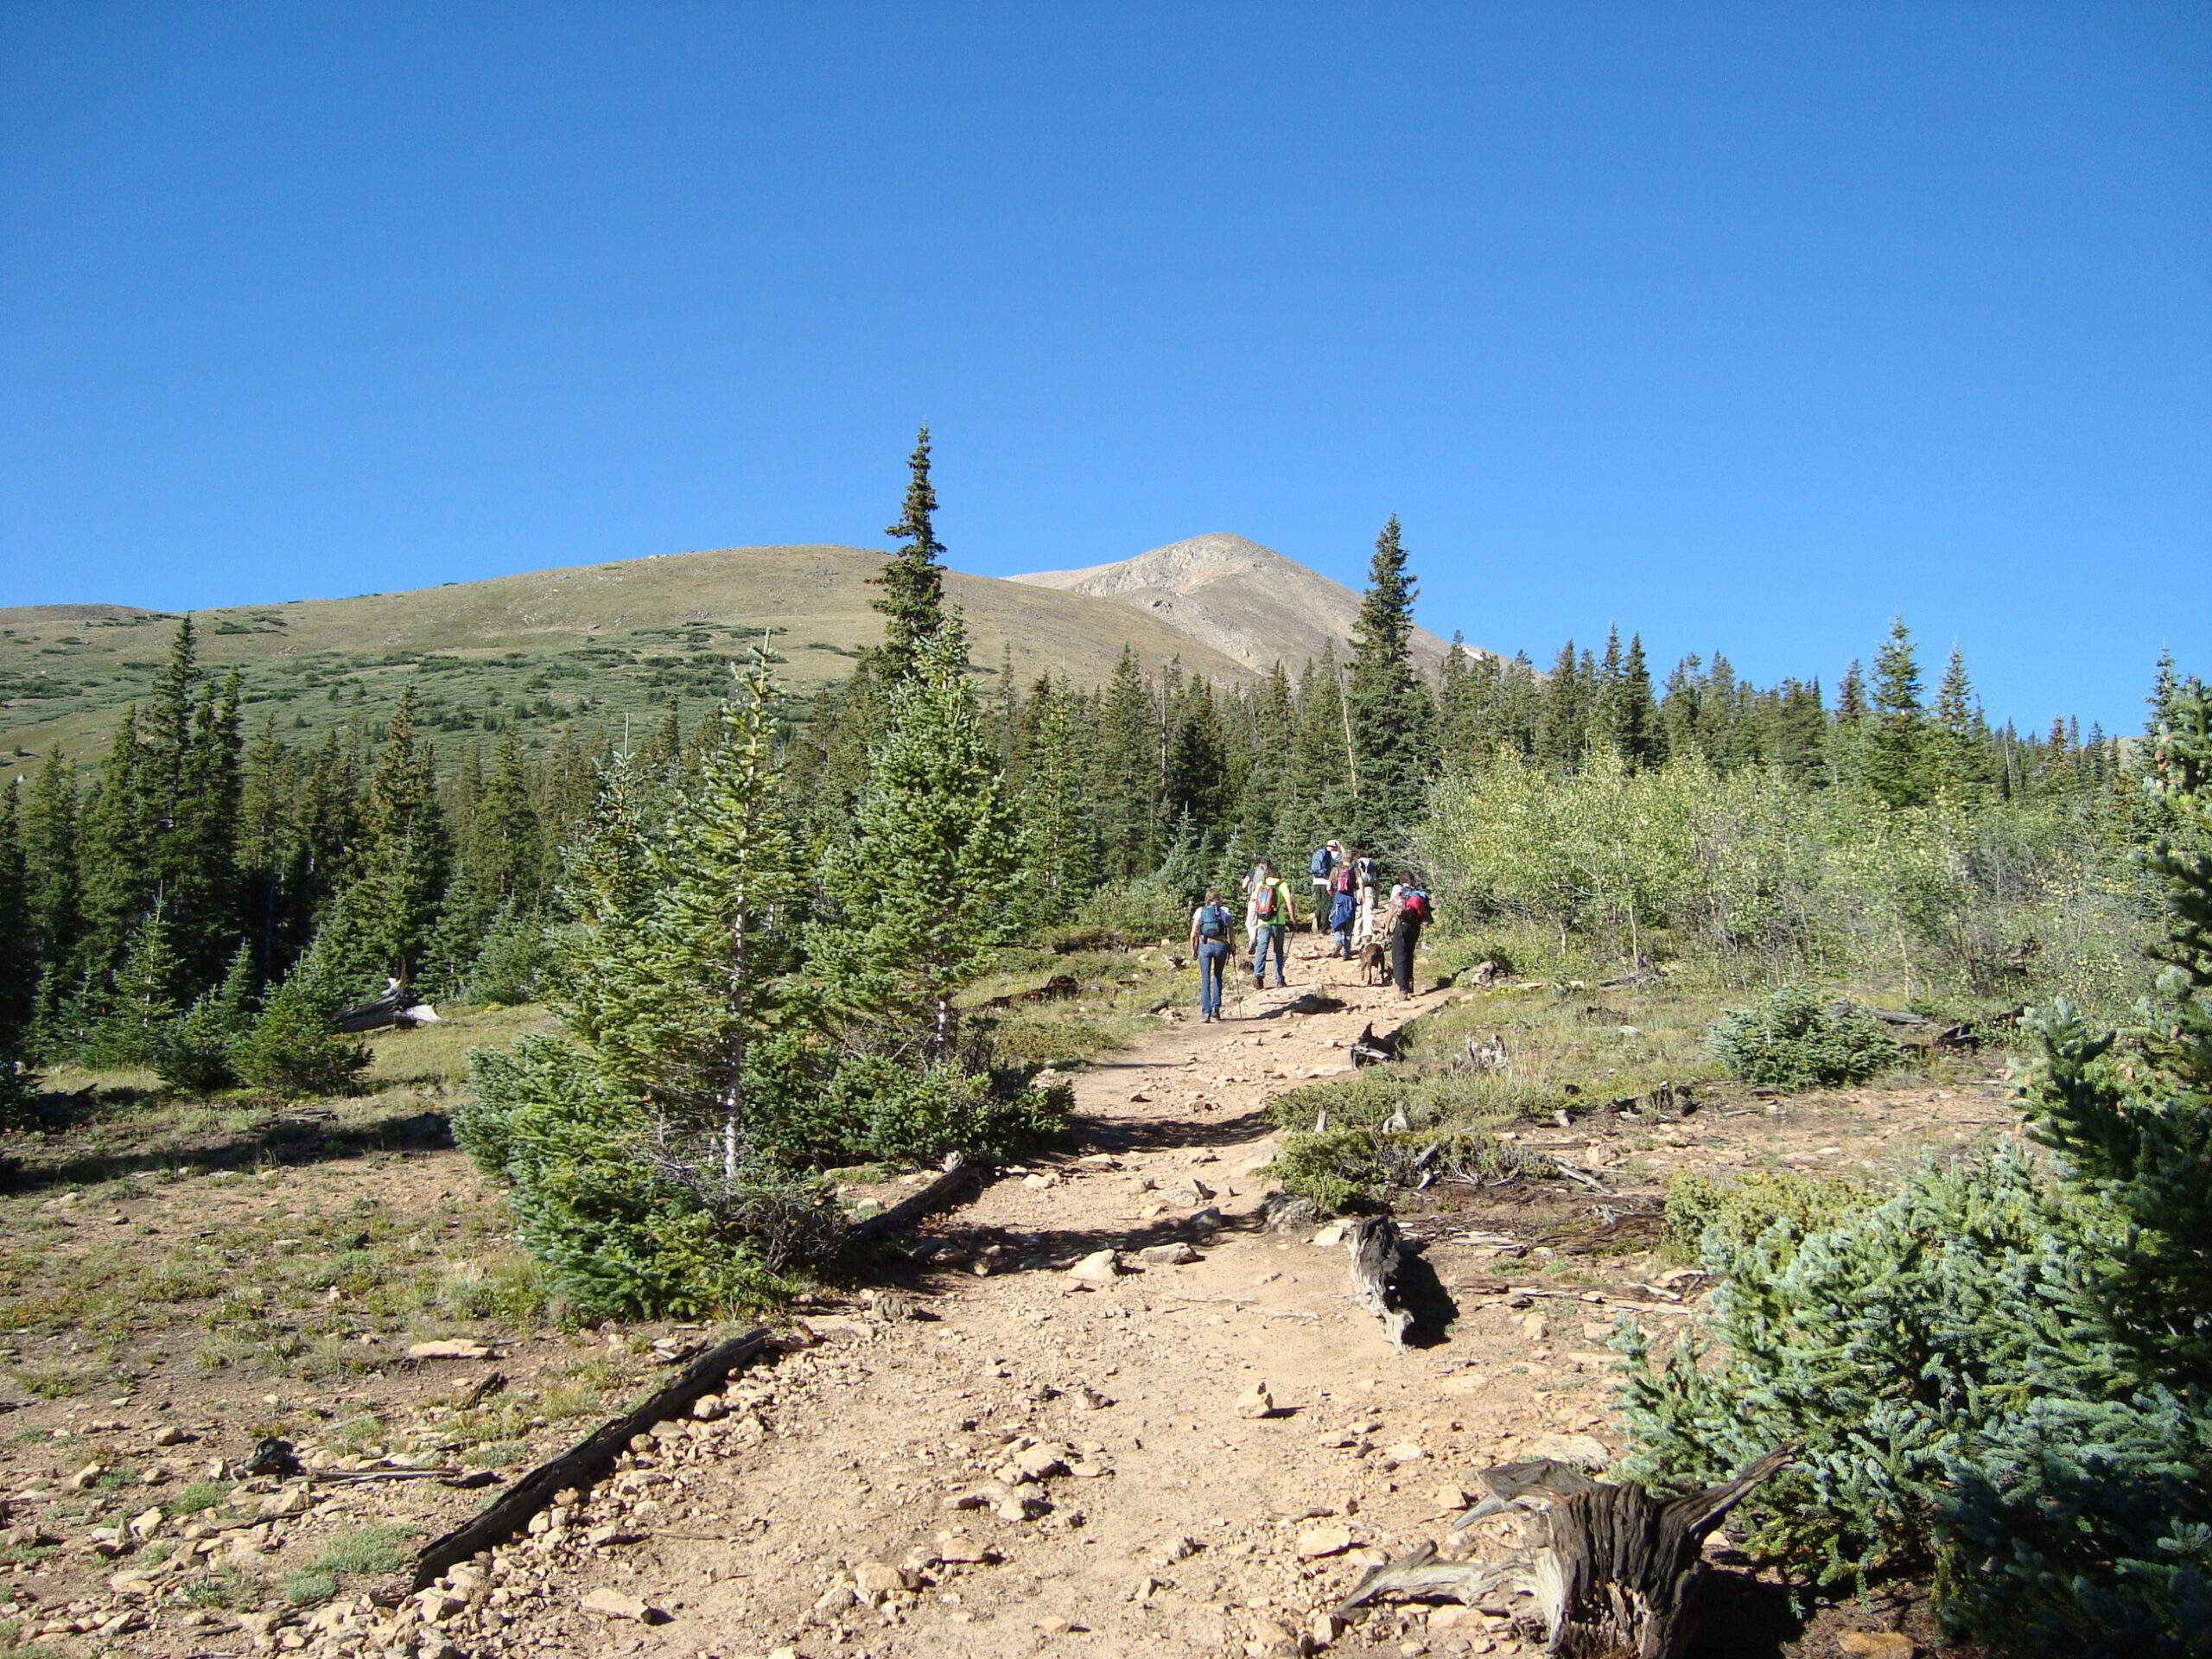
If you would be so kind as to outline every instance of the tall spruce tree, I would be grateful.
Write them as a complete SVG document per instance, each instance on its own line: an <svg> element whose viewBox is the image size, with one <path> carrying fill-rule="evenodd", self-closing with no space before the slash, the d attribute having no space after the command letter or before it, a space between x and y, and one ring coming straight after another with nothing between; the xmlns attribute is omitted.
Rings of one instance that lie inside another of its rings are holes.
<svg viewBox="0 0 2212 1659"><path fill-rule="evenodd" d="M1157 864L1161 849L1164 785L1160 750L1160 719L1153 692L1133 647L1125 645L1101 701L1096 761L1098 771L1096 790L1106 874L1127 879L1146 874Z"/></svg>
<svg viewBox="0 0 2212 1659"><path fill-rule="evenodd" d="M1435 709L1430 690L1413 659L1414 610L1419 586L1408 566L1398 519L1392 514L1376 539L1365 592L1352 631L1352 655L1344 688L1351 738L1351 834L1363 847L1395 846L1407 837L1423 811L1427 786L1437 758Z"/></svg>
<svg viewBox="0 0 2212 1659"><path fill-rule="evenodd" d="M1915 645L1902 616L1893 619L1889 636L1878 652L1866 728L1859 757L1859 780L1870 792L1894 808L1923 804L1932 793L1934 781L1929 730Z"/></svg>
<svg viewBox="0 0 2212 1659"><path fill-rule="evenodd" d="M1973 690L1961 647L1955 641L1931 712L1933 729L1929 735L1936 747L1935 769L1936 781L1957 797L1967 799L1980 794L1988 783L1986 759L1988 733Z"/></svg>
<svg viewBox="0 0 2212 1659"><path fill-rule="evenodd" d="M1022 764L1018 787L1020 857L1032 883L1027 899L1036 924L1065 923L1083 894L1094 884L1099 853L1090 785L1091 772L1086 699L1063 676L1057 679L1039 679L1022 706Z"/></svg>
<svg viewBox="0 0 2212 1659"><path fill-rule="evenodd" d="M1586 683L1573 639L1563 644L1542 685L1537 703L1534 751L1536 759L1547 767L1567 772L1580 765L1586 747L1591 686Z"/></svg>
<svg viewBox="0 0 2212 1659"><path fill-rule="evenodd" d="M705 1138L721 1184L731 1185L779 1152L773 1125L782 1104L760 1097L778 1087L754 1064L754 1049L779 1034L792 1008L791 975L797 961L800 859L796 834L785 812L775 738L776 689L763 652L759 654L721 710L718 737L677 800L652 857L654 898L644 925L622 940L603 938L604 959L592 969L602 983L594 1035L603 1073L614 1086L650 1101L667 1145ZM677 1152L672 1175L689 1179L698 1163Z"/></svg>
<svg viewBox="0 0 2212 1659"><path fill-rule="evenodd" d="M919 672L920 660L930 642L938 637L944 620L943 545L936 539L932 519L938 503L931 481L930 431L926 423L923 424L909 461L910 477L899 519L886 531L899 543L881 573L869 581L884 591L870 603L886 617L885 639L874 653L882 680L893 687Z"/></svg>
<svg viewBox="0 0 2212 1659"><path fill-rule="evenodd" d="M1007 938L1017 913L1014 884L1019 866L1015 826L967 666L966 642L957 622L949 622L925 643L916 673L893 692L890 729L876 750L850 831L824 858L819 875L830 912L808 931L811 972L827 985L847 1020L871 1045L931 1066L953 1061L957 1034L954 995Z"/></svg>
<svg viewBox="0 0 2212 1659"><path fill-rule="evenodd" d="M79 838L79 803L74 772L60 749L49 752L32 786L22 816L29 957L39 964L43 980L57 986L67 975L81 938L83 924Z"/></svg>
<svg viewBox="0 0 2212 1659"><path fill-rule="evenodd" d="M1600 738L1630 771L1646 769L1664 760L1666 752L1665 736L1640 635L1633 633L1624 652L1619 648L1617 629L1610 631L1600 690L1599 722Z"/></svg>
<svg viewBox="0 0 2212 1659"><path fill-rule="evenodd" d="M23 1057L35 1005L40 961L19 806L19 784L10 777L0 789L0 1111L15 1090L16 1063Z"/></svg>

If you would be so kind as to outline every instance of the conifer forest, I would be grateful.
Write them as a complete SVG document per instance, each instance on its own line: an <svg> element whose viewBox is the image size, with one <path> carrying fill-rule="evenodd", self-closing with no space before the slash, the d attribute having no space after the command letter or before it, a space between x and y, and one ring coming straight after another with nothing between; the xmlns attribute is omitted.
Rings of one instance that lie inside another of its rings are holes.
<svg viewBox="0 0 2212 1659"><path fill-rule="evenodd" d="M493 1548L406 1602L370 1596L429 1522L284 1510L288 1460L318 1444L317 1479L405 1474L398 1406L301 1408L302 1379L383 1377L411 1335L415 1363L533 1341L616 1358L419 1408L421 1468L505 1480L636 1392L669 1332L758 1321L779 1332L865 1294L879 1348L925 1272L1090 1274L1079 1311L1248 1230L1255 1255L1325 1235L1487 1242L1443 1331L1541 1336L1559 1296L1607 1304L1543 1395L1588 1394L1613 1480L1664 1496L1716 1488L1779 1452L1713 1556L1806 1621L1909 1606L1917 1635L1790 1653L2202 1654L2212 1600L2212 704L2182 664L2152 664L2140 731L1992 726L1959 649L1929 651L1901 619L1842 671L1755 685L1718 652L1655 665L1634 631L1512 658L1457 641L1435 673L1416 662L1417 535L1384 523L1348 644L1237 682L1122 656L1103 684L983 671L946 589L925 431L875 589L883 635L842 681L804 697L779 688L772 638L728 658L722 692L626 728L435 732L404 694L388 719L295 743L202 659L192 618L102 753L22 757L0 804L0 1096L10 1200L0 1352L41 1445L188 1375L250 1376L259 1442L176 1472L95 1447L67 1493L11 1474L7 1643L137 1641L201 1618L351 1654L588 1650L519 1634L559 1586ZM1126 1062L1196 1032L1197 907L1212 889L1232 914L1231 993L1243 992L1247 890L1265 860L1296 907L1297 1017L1357 1010L1304 1071L1231 1060L1262 1146L1227 1212L1208 1166L1176 1234L1055 1243L1036 1221L901 1240L868 1222L969 1174L1035 1201L1135 1154L1095 1128ZM1338 1503L1235 1556L1259 1575L1228 1605L1280 1619L1219 1651L1688 1653L1672 1633L1609 1648L1491 1590L1467 1598ZM845 1652L927 1611L969 1541L941 1531L935 1557L746 1603L753 1650ZM1403 1005L1355 969L1310 914L1329 842L1432 910ZM96 1206L168 1205L195 1181L269 1192L269 1224L116 1270L62 1236ZM1821 1139L1874 1143L1905 1109L1974 1098L1989 1130L1846 1175L1838 1146L1669 1165L1690 1134L1735 1143L1803 1112ZM398 1185L278 1220L297 1130L330 1141L351 1124ZM970 1573L1065 1520L1065 1487L1104 1453L1064 1447L963 1508L1012 1517ZM457 1146L479 1197L402 1227L408 1158ZM1227 1541L1156 1558L1139 1607L1232 1559ZM705 1464L717 1441L640 1439L620 1481ZM108 1584L76 1612L31 1586L73 1562ZM1433 1487L1418 1446L1380 1449L1380 1423L1340 1443ZM143 1351L161 1306L198 1323L156 1378ZM736 1382L690 1426L771 1422ZM1081 1385L1102 1422L1142 1359ZM259 1542L200 1550L226 1515ZM1373 1291L1421 1324L1410 1279ZM575 1562L615 1560L613 1522ZM1046 1443L1037 1402L1013 1452Z"/></svg>

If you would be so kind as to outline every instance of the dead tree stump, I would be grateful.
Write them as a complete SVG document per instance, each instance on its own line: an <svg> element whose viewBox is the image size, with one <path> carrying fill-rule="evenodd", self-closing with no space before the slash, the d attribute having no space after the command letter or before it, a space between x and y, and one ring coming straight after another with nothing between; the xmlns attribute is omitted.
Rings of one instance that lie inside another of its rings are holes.
<svg viewBox="0 0 2212 1659"><path fill-rule="evenodd" d="M1396 1226L1389 1217L1362 1217L1349 1224L1343 1239L1351 1257L1350 1272L1352 1297L1357 1304L1376 1317L1384 1334L1393 1344L1402 1345L1414 1317L1409 1312L1392 1305L1389 1282L1397 1274L1401 1264Z"/></svg>
<svg viewBox="0 0 2212 1659"><path fill-rule="evenodd" d="M1638 1484L1599 1482L1552 1459L1531 1460L1485 1471L1478 1477L1491 1495L1465 1513L1459 1524L1513 1509L1529 1513L1523 1548L1494 1562L1438 1562L1433 1543L1369 1573L1337 1611L1345 1611L1387 1593L1469 1601L1505 1586L1524 1589L1535 1596L1546 1624L1548 1659L1681 1659L1692 1632L1704 1539L1741 1500L1795 1455L1788 1446L1768 1452L1723 1484L1675 1499L1656 1498Z"/></svg>

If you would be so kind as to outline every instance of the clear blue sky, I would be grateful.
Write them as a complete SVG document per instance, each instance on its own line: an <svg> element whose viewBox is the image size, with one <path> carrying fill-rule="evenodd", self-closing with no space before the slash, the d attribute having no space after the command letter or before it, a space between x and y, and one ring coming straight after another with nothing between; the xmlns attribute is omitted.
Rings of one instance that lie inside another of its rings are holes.
<svg viewBox="0 0 2212 1659"><path fill-rule="evenodd" d="M1639 627L1657 658L1719 646L1754 677L1837 673L1901 608L1937 657L1959 638L1993 715L2039 724L2061 709L2131 730L2159 645L2212 672L2212 16L2204 4L1159 4L156 3L21 0L0 12L0 604L98 598L172 607L353 593L705 545L884 539L915 423L934 423L950 562L984 574L1105 561L1205 530L1240 531L1357 585L1379 521L1396 510L1424 582L1423 621L1508 651Z"/></svg>

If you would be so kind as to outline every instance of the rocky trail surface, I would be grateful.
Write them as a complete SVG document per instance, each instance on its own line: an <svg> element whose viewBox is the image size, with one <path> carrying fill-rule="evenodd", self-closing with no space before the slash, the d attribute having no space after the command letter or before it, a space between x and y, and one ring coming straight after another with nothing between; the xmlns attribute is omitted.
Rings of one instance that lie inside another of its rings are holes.
<svg viewBox="0 0 2212 1659"><path fill-rule="evenodd" d="M1182 1022L1077 1073L1073 1143L927 1222L873 1286L805 1310L796 1335L681 1419L639 1439L606 1481L560 1497L531 1530L396 1605L357 1576L321 1606L246 1613L180 1603L118 1559L105 1597L29 1609L25 1629L104 1634L134 1653L219 1656L259 1650L447 1659L539 1654L893 1659L893 1656L1211 1656L1535 1653L1541 1645L1512 1604L1371 1609L1344 1626L1326 1613L1369 1567L1432 1539L1453 1555L1495 1554L1516 1527L1503 1517L1454 1537L1445 1528L1482 1466L1548 1455L1599 1468L1618 1449L1605 1414L1611 1330L1628 1313L1662 1339L1694 1310L1699 1282L1635 1244L1594 1255L1544 1244L1566 1211L1654 1215L1656 1175L1675 1167L1764 1163L1875 1171L2011 1121L1997 1090L1891 1091L1870 1133L1867 1099L1851 1094L1693 1115L1627 1152L1597 1119L1524 1135L1605 1173L1605 1192L1561 1185L1544 1206L1427 1201L1401 1218L1419 1245L1402 1284L1421 1322L1402 1347L1355 1305L1332 1229L1269 1225L1270 1098L1349 1067L1351 1042L1469 992L1435 991L1408 1005L1308 945L1288 991L1236 989L1222 1023ZM184 1546L282 1563L340 1528L391 1522L420 1539L456 1523L482 1498L420 1480L316 1489L264 1479L239 1489L254 1508ZM1911 1653L1778 1623L1775 1586L1732 1573L1713 1598L1709 1654ZM517 1376L563 1351L551 1332L495 1359ZM394 1371L385 1391L461 1389L467 1365L434 1383ZM1855 1612L1868 1643L1897 1612Z"/></svg>

